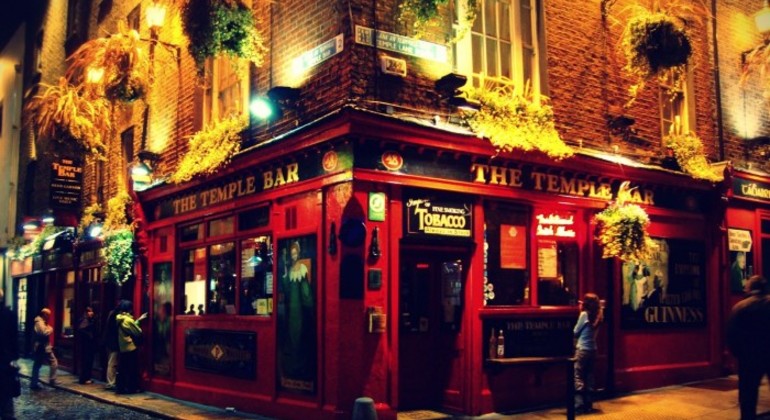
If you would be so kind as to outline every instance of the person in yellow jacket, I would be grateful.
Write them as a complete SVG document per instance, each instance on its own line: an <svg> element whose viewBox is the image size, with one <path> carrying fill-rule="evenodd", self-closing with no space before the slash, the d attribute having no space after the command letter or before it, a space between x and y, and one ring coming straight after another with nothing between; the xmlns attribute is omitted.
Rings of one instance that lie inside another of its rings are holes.
<svg viewBox="0 0 770 420"><path fill-rule="evenodd" d="M148 314L142 314L139 318L134 319L131 313L133 306L131 301L124 300L119 305L118 315L116 317L116 321L118 329L118 340L120 352L117 380L117 393L122 394L131 394L141 392L139 377L139 370L137 345L142 336L142 330L139 324L141 320L145 319Z"/></svg>

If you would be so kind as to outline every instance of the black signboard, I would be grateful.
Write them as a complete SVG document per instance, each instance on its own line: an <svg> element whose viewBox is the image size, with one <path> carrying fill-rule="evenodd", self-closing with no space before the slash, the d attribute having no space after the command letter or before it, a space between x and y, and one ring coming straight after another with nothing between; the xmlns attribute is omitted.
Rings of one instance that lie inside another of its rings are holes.
<svg viewBox="0 0 770 420"><path fill-rule="evenodd" d="M495 357L500 358L533 357L559 357L572 356L573 350L573 329L576 322L576 317L530 317L513 319L489 320L484 323L485 333L484 338L490 338L494 334L494 339L489 341L491 345L500 346L502 336L502 347L497 347L497 351L503 352ZM490 355L488 348L484 355Z"/></svg>
<svg viewBox="0 0 770 420"><path fill-rule="evenodd" d="M50 204L52 208L75 210L79 209L81 204L82 181L83 171L82 163L78 160L71 158L62 157L56 159L52 162L51 171Z"/></svg>
<svg viewBox="0 0 770 420"><path fill-rule="evenodd" d="M202 329L187 329L185 333L185 368L227 376L245 379L256 379L256 333L243 331L233 331Z"/></svg>
<svg viewBox="0 0 770 420"><path fill-rule="evenodd" d="M761 182L744 179L736 177L733 180L732 190L735 197L757 200L766 202L770 202L770 184Z"/></svg>
<svg viewBox="0 0 770 420"><path fill-rule="evenodd" d="M629 262L623 264L622 273L621 326L625 329L679 327L701 327L706 325L706 297L705 248L704 242L667 239L656 239L657 249L648 260L635 263Z"/></svg>
<svg viewBox="0 0 770 420"><path fill-rule="evenodd" d="M472 238L472 224L473 219L472 214L473 204L470 199L455 199L447 197L436 197L427 193L415 193L408 196L404 202L405 222L405 231L407 236L418 237L435 237Z"/></svg>

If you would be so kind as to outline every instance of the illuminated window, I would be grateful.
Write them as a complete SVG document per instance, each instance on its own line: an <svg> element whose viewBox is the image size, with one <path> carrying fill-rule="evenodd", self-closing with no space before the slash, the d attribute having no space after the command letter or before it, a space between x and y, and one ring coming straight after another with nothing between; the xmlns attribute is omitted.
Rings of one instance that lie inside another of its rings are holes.
<svg viewBox="0 0 770 420"><path fill-rule="evenodd" d="M538 283L536 304L541 305L577 305L579 273L579 248L576 241L576 216L575 212L559 211L547 209L538 209L535 213L535 233L537 240L537 273Z"/></svg>
<svg viewBox="0 0 770 420"><path fill-rule="evenodd" d="M454 47L454 66L459 73L467 75L474 87L484 86L488 87L512 84L517 87L522 87L529 82L534 93L545 91L545 80L541 70L545 68L544 61L541 61L543 43L542 12L542 2L538 0L479 0L478 5L478 12L471 29ZM465 0L455 0L455 21L459 22L459 16L465 16L466 4Z"/></svg>
<svg viewBox="0 0 770 420"><path fill-rule="evenodd" d="M204 126L213 122L219 121L232 115L239 115L245 113L247 109L248 89L248 71L249 65L248 61L224 56L207 60L205 67L206 85L204 89L203 120Z"/></svg>
<svg viewBox="0 0 770 420"><path fill-rule="evenodd" d="M692 97L692 74L688 69L682 77L685 79L680 83L674 83L674 71L669 71L661 81L660 86L659 101L661 125L661 134L663 138L671 132L674 125L679 121L683 133L694 130L694 107ZM664 143L663 148L667 147Z"/></svg>
<svg viewBox="0 0 770 420"><path fill-rule="evenodd" d="M485 252L484 256L485 278L484 284L485 302L487 306L528 304L530 300L529 260L528 243L530 219L530 213L528 209L498 202L487 202L484 209L485 215Z"/></svg>

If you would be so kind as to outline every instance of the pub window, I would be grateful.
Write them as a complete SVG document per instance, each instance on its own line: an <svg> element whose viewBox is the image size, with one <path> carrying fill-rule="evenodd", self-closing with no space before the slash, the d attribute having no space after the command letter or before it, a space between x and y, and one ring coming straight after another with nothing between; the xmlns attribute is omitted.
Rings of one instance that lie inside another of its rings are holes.
<svg viewBox="0 0 770 420"><path fill-rule="evenodd" d="M530 297L528 243L530 216L530 212L527 208L499 202L490 201L485 203L485 285L485 305L489 306L506 305L521 305L529 303Z"/></svg>
<svg viewBox="0 0 770 420"><path fill-rule="evenodd" d="M573 212L546 211L536 211L534 224L537 241L536 253L538 286L537 293L537 305L577 305L577 298L579 255L579 249L576 241L575 216Z"/></svg>
<svg viewBox="0 0 770 420"><path fill-rule="evenodd" d="M235 314L236 278L235 266L236 262L235 242L226 242L228 243L216 244L209 247L209 262L208 266L209 274L209 301L207 312L214 314L218 313Z"/></svg>
<svg viewBox="0 0 770 420"><path fill-rule="evenodd" d="M234 219L233 215L228 217L212 220L208 222L208 237L216 237L233 234L234 230Z"/></svg>
<svg viewBox="0 0 770 420"><path fill-rule="evenodd" d="M269 224L269 206L263 206L255 209L244 211L238 215L238 227L239 231L244 231L266 226Z"/></svg>
<svg viewBox="0 0 770 420"><path fill-rule="evenodd" d="M181 312L186 315L201 315L205 312L206 290L206 248L202 247L183 251L182 262L182 267L184 286L184 300L181 308Z"/></svg>
<svg viewBox="0 0 770 420"><path fill-rule="evenodd" d="M254 315L269 316L273 311L273 292L274 288L273 279L272 244L270 235L252 237L241 241L241 248L240 252L241 258L240 265L241 269L240 284L239 315Z"/></svg>
<svg viewBox="0 0 770 420"><path fill-rule="evenodd" d="M199 240L203 238L203 224L199 223L183 227L180 230L180 242L190 242Z"/></svg>
<svg viewBox="0 0 770 420"><path fill-rule="evenodd" d="M664 138L675 130L681 130L682 134L694 130L694 108L692 90L691 71L685 69L684 74L678 75L672 70L668 70L662 80L660 86L659 101L661 128L661 135ZM675 82L676 77L684 78L681 82ZM664 148L668 146L663 144Z"/></svg>

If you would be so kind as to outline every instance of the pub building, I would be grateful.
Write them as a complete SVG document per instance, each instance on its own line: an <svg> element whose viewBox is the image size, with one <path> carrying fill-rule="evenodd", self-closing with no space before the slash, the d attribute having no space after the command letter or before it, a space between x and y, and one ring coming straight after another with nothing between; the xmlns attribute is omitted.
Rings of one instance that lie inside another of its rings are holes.
<svg viewBox="0 0 770 420"><path fill-rule="evenodd" d="M720 331L717 286L719 235L716 207L720 197L714 186L674 172L587 150L556 164L533 154L495 154L492 145L469 134L457 133L348 106L306 128L236 156L227 169L209 177L179 185L160 185L137 193L148 238L149 299L153 316L147 342L151 357L148 389L182 398L285 418L333 418L349 415L356 397L373 397L381 417L411 409L431 408L476 415L493 411L523 410L562 402L567 381L562 367L549 364L516 364L518 358L571 356L572 332L581 295L591 290L606 300L606 324L601 327L596 388L615 391L641 389L720 375L722 346L711 338ZM621 182L630 182L632 202L645 206L652 220L650 231L659 248L653 259L636 265L603 258L594 238L593 216L615 198ZM671 352L685 346L690 352Z"/></svg>

